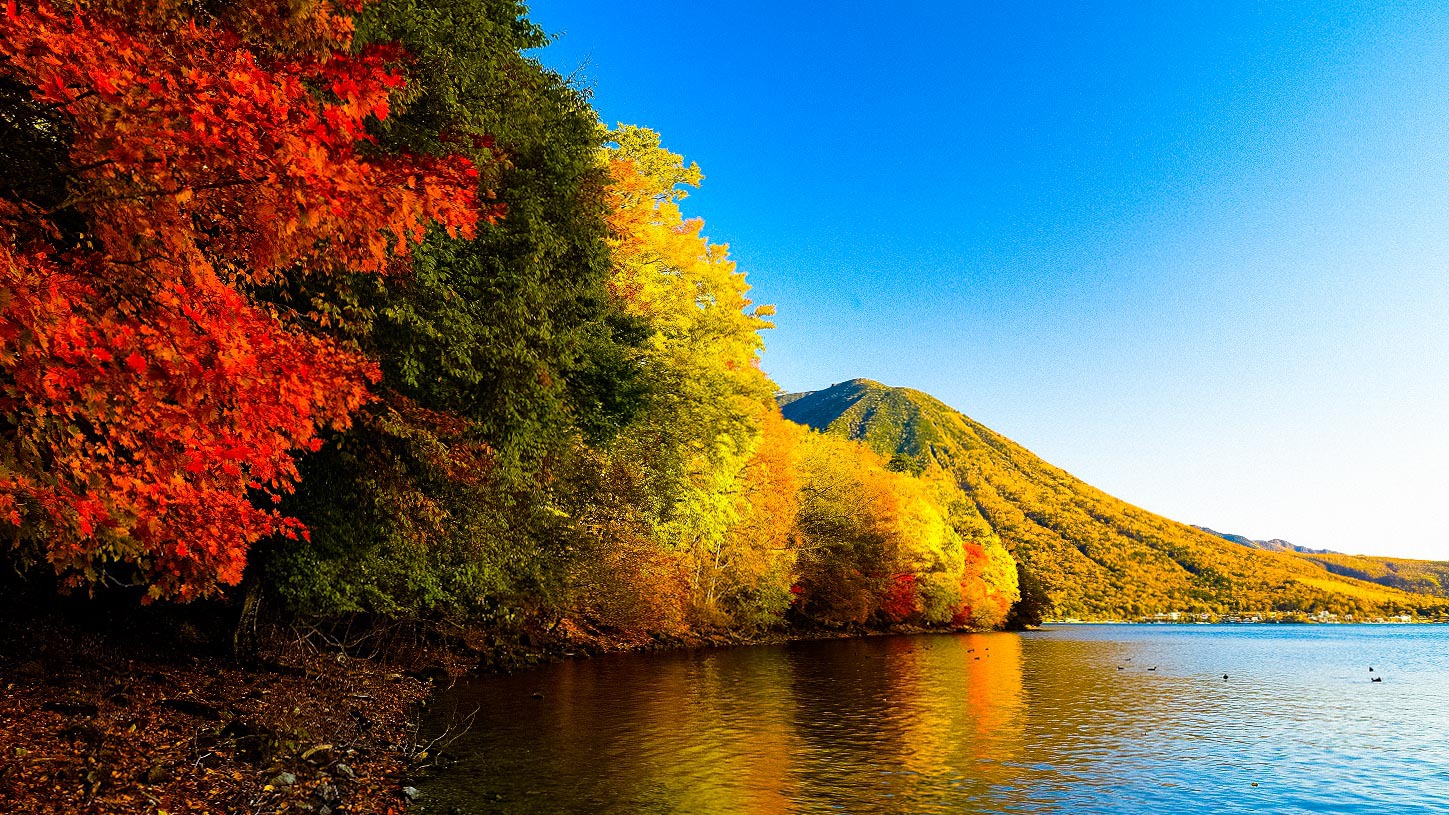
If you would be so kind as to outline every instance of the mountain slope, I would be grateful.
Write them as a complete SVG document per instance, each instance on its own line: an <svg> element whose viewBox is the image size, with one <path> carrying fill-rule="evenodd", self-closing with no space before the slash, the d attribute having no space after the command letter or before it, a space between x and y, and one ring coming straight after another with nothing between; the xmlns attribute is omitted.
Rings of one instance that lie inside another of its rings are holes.
<svg viewBox="0 0 1449 815"><path fill-rule="evenodd" d="M1007 546L1045 585L1061 616L1094 619L1127 619L1171 611L1226 613L1264 611L1353 614L1438 613L1447 606L1443 598L1410 593L1329 570L1294 553L1254 550L1128 504L1087 484L924 393L857 379L820 391L790 395L780 400L785 417L818 430L860 440L906 469L942 468L952 474Z"/></svg>

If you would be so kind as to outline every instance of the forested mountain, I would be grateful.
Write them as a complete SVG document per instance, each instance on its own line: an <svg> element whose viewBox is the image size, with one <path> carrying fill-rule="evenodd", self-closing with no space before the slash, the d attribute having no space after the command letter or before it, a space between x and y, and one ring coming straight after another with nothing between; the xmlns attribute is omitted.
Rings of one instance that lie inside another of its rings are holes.
<svg viewBox="0 0 1449 815"><path fill-rule="evenodd" d="M1449 562L1360 555L1352 555L1330 552L1297 552L1297 556L1334 574L1374 583L1416 593L1443 596L1449 596Z"/></svg>
<svg viewBox="0 0 1449 815"><path fill-rule="evenodd" d="M1328 612L1364 616L1443 609L1444 600L1372 582L1375 567L1365 559L1250 549L1119 500L1038 458L1026 449L924 393L857 378L817 392L789 395L779 400L785 417L822 431L859 440L892 460L893 467L920 472L939 468L950 473L1010 551L1046 587L1059 616L1093 619L1131 619L1162 612ZM1401 588L1428 589L1432 578L1417 572Z"/></svg>
<svg viewBox="0 0 1449 815"><path fill-rule="evenodd" d="M1282 539L1252 540L1240 535L1218 532L1206 527L1194 525L1194 528L1249 548L1295 554L1333 574L1349 577L1415 593L1449 596L1449 562L1348 554L1296 545Z"/></svg>

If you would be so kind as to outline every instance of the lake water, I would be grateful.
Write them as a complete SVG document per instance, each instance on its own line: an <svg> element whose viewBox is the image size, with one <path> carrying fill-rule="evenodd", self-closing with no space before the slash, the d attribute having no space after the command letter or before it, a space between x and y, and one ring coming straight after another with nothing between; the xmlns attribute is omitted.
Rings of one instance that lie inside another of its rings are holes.
<svg viewBox="0 0 1449 815"><path fill-rule="evenodd" d="M476 708L476 723L451 749L459 763L423 784L423 812L744 815L779 813L1449 813L1449 626L1086 626L1017 634L899 636L644 655L615 655L475 681L443 695L432 711L434 727Z"/></svg>

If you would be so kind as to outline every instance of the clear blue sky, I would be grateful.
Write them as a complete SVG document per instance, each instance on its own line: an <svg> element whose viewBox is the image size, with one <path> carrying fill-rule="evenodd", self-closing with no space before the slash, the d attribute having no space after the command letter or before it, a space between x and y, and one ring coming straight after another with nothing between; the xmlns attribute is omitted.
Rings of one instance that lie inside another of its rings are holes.
<svg viewBox="0 0 1449 815"><path fill-rule="evenodd" d="M570 1L536 3L531 16L559 39L537 55L560 72L582 76L604 121L647 125L705 170L705 186L685 203L748 272L757 300L779 306L778 328L766 334L765 367L786 390L814 389L858 376L928 391L1075 474L1126 500L1185 522L1336 550L1449 559L1449 9L1441 2L1336 4L1215 2L632 3L627 6Z"/></svg>

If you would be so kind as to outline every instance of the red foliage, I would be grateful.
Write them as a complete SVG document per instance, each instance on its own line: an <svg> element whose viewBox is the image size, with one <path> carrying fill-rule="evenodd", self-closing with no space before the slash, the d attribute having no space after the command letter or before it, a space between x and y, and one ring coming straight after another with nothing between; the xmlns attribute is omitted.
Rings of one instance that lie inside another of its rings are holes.
<svg viewBox="0 0 1449 815"><path fill-rule="evenodd" d="M317 331L322 318L269 307L248 293L277 278L394 270L431 221L456 234L471 234L480 216L476 170L465 158L365 155L366 122L387 116L389 99L404 83L397 50L373 47L349 56L350 21L320 3L267 25L264 13L227 23L177 16L175 3L133 1L73 10L46 2L23 11L10 1L0 46L0 76L28 86L35 101L60 114L70 135L66 200L47 209L27 200L0 202L0 523L43 546L48 560L72 585L100 579L114 562L146 583L153 598L191 599L239 581L250 545L265 535L306 533L269 506L296 483L295 451L318 448L321 428L344 428L378 374L375 365Z"/></svg>
<svg viewBox="0 0 1449 815"><path fill-rule="evenodd" d="M988 590L983 581L983 573L989 559L983 545L971 540L964 540L962 544L964 563L963 578L960 584L963 602L953 615L951 622L953 626L976 626L984 612L994 620L999 620L1005 614L1008 604L1004 597Z"/></svg>
<svg viewBox="0 0 1449 815"><path fill-rule="evenodd" d="M916 577L910 574L895 575L881 603L881 610L891 620L898 623L903 621L920 610L917 596Z"/></svg>

